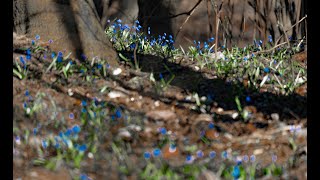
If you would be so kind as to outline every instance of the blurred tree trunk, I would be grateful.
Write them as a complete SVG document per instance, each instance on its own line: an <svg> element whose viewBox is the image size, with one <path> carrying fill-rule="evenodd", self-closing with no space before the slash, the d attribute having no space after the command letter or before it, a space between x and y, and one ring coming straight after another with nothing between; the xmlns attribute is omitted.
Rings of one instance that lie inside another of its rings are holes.
<svg viewBox="0 0 320 180"><path fill-rule="evenodd" d="M88 58L96 56L107 60L110 64L115 65L117 62L117 55L110 42L107 38L105 34L103 25L101 23L101 19L103 19L101 12L107 12L109 0L30 0L13 0L13 29L18 34L25 34L28 38L33 38L37 35L40 35L42 41L47 41L51 39L54 41L51 46L54 51L66 51L66 53L72 52L72 57L81 59L83 54Z"/></svg>

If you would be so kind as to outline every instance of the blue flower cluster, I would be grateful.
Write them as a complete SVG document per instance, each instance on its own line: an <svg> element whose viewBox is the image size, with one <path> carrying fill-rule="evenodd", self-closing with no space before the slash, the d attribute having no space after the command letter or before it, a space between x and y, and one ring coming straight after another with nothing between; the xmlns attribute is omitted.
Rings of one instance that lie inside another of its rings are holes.
<svg viewBox="0 0 320 180"><path fill-rule="evenodd" d="M117 47L121 49L131 50L131 51L135 49L138 44L138 51L142 51L143 49L147 47L144 45L148 45L148 47L156 48L162 50L166 49L166 51L170 50L174 50L174 39L172 35L168 35L165 33L162 35L158 35L158 37L153 37L151 34L151 29L149 26L147 29L146 35L142 33L142 26L141 26L139 21L137 19L134 23L130 28L127 24L122 24L122 21L119 19L113 23L107 31L107 36L109 33L109 37L114 44L116 44ZM162 48L165 47L164 49Z"/></svg>
<svg viewBox="0 0 320 180"><path fill-rule="evenodd" d="M214 41L214 37L212 37L207 40L209 41L204 41L203 44L203 48L201 48L201 42L199 41L194 40L194 43L196 48L199 52L199 54L202 54L210 51L210 53L212 53L215 51L212 49L210 49L210 47L208 43L212 43Z"/></svg>
<svg viewBox="0 0 320 180"><path fill-rule="evenodd" d="M58 135L54 137L54 140L52 140L52 146L57 149L59 149L61 148L61 144L67 147L68 148L73 148L73 141L77 139L78 135L81 131L81 127L78 125L74 125L73 127L68 129L64 132L60 131ZM80 145L76 144L74 147L80 152L85 152L87 149L87 145L85 144ZM45 139L43 139L41 143L42 147L45 149L49 147L49 141ZM33 130L33 134L36 136L39 130L38 128L34 128Z"/></svg>

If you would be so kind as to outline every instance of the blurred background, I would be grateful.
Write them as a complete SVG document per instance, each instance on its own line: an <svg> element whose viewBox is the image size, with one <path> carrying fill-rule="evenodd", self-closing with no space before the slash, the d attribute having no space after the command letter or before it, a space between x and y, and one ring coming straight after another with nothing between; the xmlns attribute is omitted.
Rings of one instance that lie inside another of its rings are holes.
<svg viewBox="0 0 320 180"><path fill-rule="evenodd" d="M54 48L63 48L69 51L75 51L79 59L83 52L87 55L96 54L101 54L106 48L108 44L104 31L108 24L108 20L113 21L117 19L121 19L123 24L133 25L134 21L138 19L143 27L143 31L147 32L149 26L151 29L151 35L158 36L164 33L173 35L177 48L180 45L185 48L193 44L194 40L203 42L208 40L211 37L218 37L218 45L227 47L236 46L242 47L248 44L252 44L255 39L264 43L268 41L268 36L271 35L275 43L279 38L278 44L288 40L298 40L306 37L306 2L302 0L185 0L76 0L13 0L13 17L14 31L18 34L23 34L33 38L38 34L42 37L51 38L56 42L51 46Z"/></svg>
<svg viewBox="0 0 320 180"><path fill-rule="evenodd" d="M193 43L193 40L206 41L211 37L216 37L217 19L219 24L218 28L219 44L228 47L235 45L242 47L249 43L253 43L253 39L267 41L269 34L276 40L286 31L287 36L293 39L302 39L306 34L306 23L304 21L293 27L296 23L306 15L306 6L305 1L299 0L206 0L110 0L110 10L107 14L108 18L112 19L117 18L121 19L127 23L132 24L136 17L142 23L145 31L149 25L151 28L151 32L156 35L166 33L172 34L175 37L177 44L181 44L183 47L187 47ZM284 35L278 43L285 41ZM181 32L177 32L182 25Z"/></svg>

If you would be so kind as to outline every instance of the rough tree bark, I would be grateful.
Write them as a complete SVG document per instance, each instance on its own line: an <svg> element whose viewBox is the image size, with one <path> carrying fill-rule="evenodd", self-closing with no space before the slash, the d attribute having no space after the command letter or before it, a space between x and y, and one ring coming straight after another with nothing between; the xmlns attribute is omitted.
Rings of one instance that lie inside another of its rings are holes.
<svg viewBox="0 0 320 180"><path fill-rule="evenodd" d="M97 7L99 0L20 0L13 0L13 29L18 34L23 34L30 38L34 38L36 35L40 35L42 41L53 40L52 47L53 50L58 51L72 52L72 57L80 59L82 54L88 57L98 56L107 60L111 65L115 65L117 62L117 55L111 44L104 33L104 29L100 22L101 18L98 14L102 11ZM108 0L104 1L100 1L103 11L107 11Z"/></svg>

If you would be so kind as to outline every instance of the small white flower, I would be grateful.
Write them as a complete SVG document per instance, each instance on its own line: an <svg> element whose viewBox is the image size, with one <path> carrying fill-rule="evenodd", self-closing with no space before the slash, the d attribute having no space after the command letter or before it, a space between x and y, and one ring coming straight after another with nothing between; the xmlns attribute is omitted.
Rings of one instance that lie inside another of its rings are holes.
<svg viewBox="0 0 320 180"><path fill-rule="evenodd" d="M91 159L93 159L93 155L90 151L88 154L88 157Z"/></svg>
<svg viewBox="0 0 320 180"><path fill-rule="evenodd" d="M73 89L68 89L68 95L71 96L74 94L72 90Z"/></svg>
<svg viewBox="0 0 320 180"><path fill-rule="evenodd" d="M156 107L160 106L160 102L159 101L155 101L154 104Z"/></svg>
<svg viewBox="0 0 320 180"><path fill-rule="evenodd" d="M115 75L115 76L120 74L122 71L120 68L118 68L113 71L113 75Z"/></svg>
<svg viewBox="0 0 320 180"><path fill-rule="evenodd" d="M108 93L108 96L111 98L117 98L122 96L124 95L120 92L114 91L112 91Z"/></svg>

